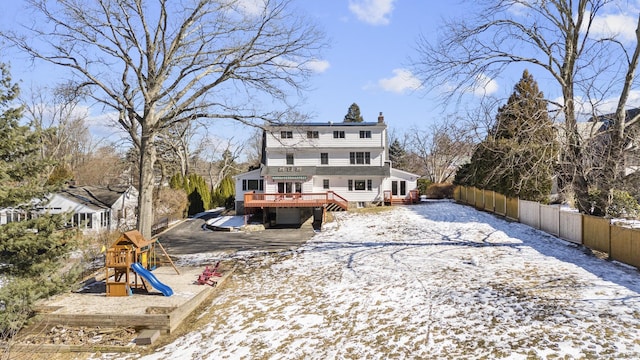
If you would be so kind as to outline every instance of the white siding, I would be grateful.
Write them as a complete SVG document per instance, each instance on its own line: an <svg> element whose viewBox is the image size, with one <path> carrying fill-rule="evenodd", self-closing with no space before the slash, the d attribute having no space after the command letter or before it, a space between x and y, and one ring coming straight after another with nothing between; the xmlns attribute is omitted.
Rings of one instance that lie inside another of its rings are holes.
<svg viewBox="0 0 640 360"><path fill-rule="evenodd" d="M272 128L273 133L267 133L266 140L266 148L301 148L318 147L322 148L329 147L386 147L386 128L383 126L342 126L336 125L334 126L304 126L297 128L276 127ZM307 131L318 131L318 138L311 139L307 138ZM292 131L292 138L280 138L281 131ZM345 138L333 138L333 131L344 131ZM360 131L371 131L371 138L360 138Z"/></svg>
<svg viewBox="0 0 640 360"><path fill-rule="evenodd" d="M251 190L243 191L243 180L258 180L262 179L260 175L260 169L256 169L251 171L235 176L235 186L236 192L235 197L235 201L244 201L244 194L248 192L255 191ZM259 191L256 190L256 192L261 192Z"/></svg>

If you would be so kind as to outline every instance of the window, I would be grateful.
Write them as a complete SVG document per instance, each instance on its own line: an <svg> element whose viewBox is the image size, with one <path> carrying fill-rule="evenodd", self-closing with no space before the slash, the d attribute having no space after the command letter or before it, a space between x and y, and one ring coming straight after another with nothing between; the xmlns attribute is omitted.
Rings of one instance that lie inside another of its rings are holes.
<svg viewBox="0 0 640 360"><path fill-rule="evenodd" d="M93 229L92 222L92 214L90 213L77 213L73 215L73 225L77 227L82 227L91 229L92 227Z"/></svg>
<svg viewBox="0 0 640 360"><path fill-rule="evenodd" d="M329 179L323 179L323 189L329 189L330 187L330 183Z"/></svg>
<svg viewBox="0 0 640 360"><path fill-rule="evenodd" d="M367 190L371 191L372 189L372 180L368 179L369 180L350 180L352 179L348 180L348 190L351 191L363 191Z"/></svg>
<svg viewBox="0 0 640 360"><path fill-rule="evenodd" d="M262 191L263 189L263 181L261 178L260 180L256 179L243 179L242 184L242 190L245 191L259 190Z"/></svg>
<svg viewBox="0 0 640 360"><path fill-rule="evenodd" d="M400 195L402 196L407 194L406 185L406 181L392 181L392 195ZM398 189L398 182L400 186L400 189Z"/></svg>
<svg viewBox="0 0 640 360"><path fill-rule="evenodd" d="M301 193L302 191L302 183L298 182L279 182L277 185L278 189L278 193L293 193L295 190L295 193Z"/></svg>
<svg viewBox="0 0 640 360"><path fill-rule="evenodd" d="M294 155L291 153L287 153L286 156L286 164L289 165L293 165L294 163Z"/></svg>
<svg viewBox="0 0 640 360"><path fill-rule="evenodd" d="M363 138L371 138L371 131L360 131L359 134L360 136L358 137Z"/></svg>
<svg viewBox="0 0 640 360"><path fill-rule="evenodd" d="M350 152L350 164L369 164L371 163L370 152Z"/></svg>
<svg viewBox="0 0 640 360"><path fill-rule="evenodd" d="M283 139L291 139L293 136L292 131L281 131L280 133L280 137Z"/></svg>
<svg viewBox="0 0 640 360"><path fill-rule="evenodd" d="M321 153L320 156L321 164L324 165L328 165L329 161L329 158L328 153Z"/></svg>
<svg viewBox="0 0 640 360"><path fill-rule="evenodd" d="M311 139L315 139L319 138L319 134L318 131L307 131L307 138Z"/></svg>
<svg viewBox="0 0 640 360"><path fill-rule="evenodd" d="M333 131L333 138L345 138L345 132L343 131Z"/></svg>
<svg viewBox="0 0 640 360"><path fill-rule="evenodd" d="M110 215L109 212L101 212L100 215L100 223L102 228L108 228L109 226Z"/></svg>

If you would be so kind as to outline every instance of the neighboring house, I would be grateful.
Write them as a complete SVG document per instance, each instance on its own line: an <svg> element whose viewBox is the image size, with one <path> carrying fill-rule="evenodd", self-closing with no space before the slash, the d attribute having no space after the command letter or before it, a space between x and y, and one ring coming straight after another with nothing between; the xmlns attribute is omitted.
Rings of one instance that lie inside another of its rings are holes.
<svg viewBox="0 0 640 360"><path fill-rule="evenodd" d="M389 146L387 136L387 126L381 113L377 122L308 123L267 126L263 134L263 154L260 168L235 176L236 186L236 211L250 213L262 208L265 220L275 224L297 224L304 220L313 210L346 210L350 205L359 207L387 203L407 203L418 201L417 184L418 175L392 168L388 158Z"/></svg>
<svg viewBox="0 0 640 360"><path fill-rule="evenodd" d="M586 123L577 123L578 127L578 131L582 139L584 145L590 153L593 162L598 162L602 156L606 156L606 148L609 142L609 131L615 119L615 113L591 117ZM637 121L633 121L632 128L626 130L629 138L623 160L624 172L624 176L636 173L640 168L640 129ZM626 109L626 121L628 122L640 115L640 108Z"/></svg>
<svg viewBox="0 0 640 360"><path fill-rule="evenodd" d="M116 186L106 187L84 186L70 186L49 196L46 205L38 208L38 212L55 214L66 213L72 213L69 225L80 227L84 233L122 230L128 230L135 227L137 210L138 191L132 186ZM5 224L9 222L22 220L26 218L24 211L14 211L10 209L3 209L0 213L0 224Z"/></svg>

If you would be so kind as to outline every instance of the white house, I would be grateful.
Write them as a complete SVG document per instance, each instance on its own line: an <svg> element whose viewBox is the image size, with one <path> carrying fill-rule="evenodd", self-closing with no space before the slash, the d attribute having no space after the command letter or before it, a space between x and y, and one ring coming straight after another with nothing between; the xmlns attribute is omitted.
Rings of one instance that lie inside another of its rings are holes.
<svg viewBox="0 0 640 360"><path fill-rule="evenodd" d="M70 186L49 196L45 205L38 208L37 212L54 214L71 213L70 226L79 226L84 233L100 232L105 231L128 230L136 226L136 221L138 191L132 186L101 187L89 186ZM26 216L24 210L3 209L0 213L0 225L10 222L23 220Z"/></svg>
<svg viewBox="0 0 640 360"><path fill-rule="evenodd" d="M417 185L418 175L399 170L393 169L388 157L389 146L387 136L387 126L381 113L377 122L308 123L275 125L267 127L263 134L263 160L260 168L236 176L236 210L241 213L260 209L265 210L265 216L270 222L279 224L298 223L304 219L305 209L322 208L328 210L345 210L350 206L368 206L373 204L410 203L418 200Z"/></svg>

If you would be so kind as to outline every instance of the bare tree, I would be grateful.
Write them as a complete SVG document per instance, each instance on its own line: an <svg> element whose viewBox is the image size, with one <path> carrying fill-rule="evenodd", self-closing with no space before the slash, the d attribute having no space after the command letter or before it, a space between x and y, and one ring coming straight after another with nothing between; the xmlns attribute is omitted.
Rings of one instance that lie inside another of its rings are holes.
<svg viewBox="0 0 640 360"><path fill-rule="evenodd" d="M65 83L52 89L45 87L31 90L29 99L23 98L22 101L25 105L25 116L41 134L41 157L48 159L54 159L58 166L66 167L73 172L84 162L84 158L92 151L93 143L86 121L88 114L85 108L80 105L82 95L75 92Z"/></svg>
<svg viewBox="0 0 640 360"><path fill-rule="evenodd" d="M159 133L176 123L202 118L215 119L226 118L253 125L277 119L279 115L273 111L258 112L255 106L260 93L285 103L289 90L303 90L304 80L312 73L307 64L317 58L324 36L309 19L302 18L291 11L290 0L265 0L248 3L236 0L203 0L188 2L129 0L99 0L88 2L69 0L27 0L41 18L34 19L21 34L11 31L3 32L4 38L33 57L70 69L76 77L78 87L90 87L93 99L107 108L119 113L118 121L140 152L140 187L138 227L144 236L150 237L153 218L152 204L155 182L156 142Z"/></svg>
<svg viewBox="0 0 640 360"><path fill-rule="evenodd" d="M245 150L246 160L249 165L249 168L252 169L258 168L262 162L264 136L264 132L259 129L255 129L245 144L246 144Z"/></svg>
<svg viewBox="0 0 640 360"><path fill-rule="evenodd" d="M468 161L473 150L475 137L471 129L470 125L459 118L447 117L443 122L434 124L427 129L423 129L415 128L410 131L410 148L422 165L425 174L431 182L438 183L451 182L459 166Z"/></svg>
<svg viewBox="0 0 640 360"><path fill-rule="evenodd" d="M579 97L595 103L607 97L620 96L619 109L625 108L627 99L616 84L623 83L626 90L632 85L637 64L635 53L631 55L617 39L611 36L599 36L594 29L594 22L605 10L616 6L616 0L556 0L552 1L534 0L490 0L479 3L469 2L469 7L478 9L477 16L468 19L458 17L441 27L442 36L437 43L432 43L424 36L417 43L418 58L413 62L416 71L426 83L451 90L448 94L463 94L475 89L504 72L507 67L519 63L531 64L551 77L562 95L562 102L551 102L563 115L564 152L561 157L561 169L560 176L564 183L570 184L576 196L578 210L582 212L591 212L591 205L588 192L590 184L588 175L583 167L584 150L577 123L578 117L576 104ZM625 126L624 121L618 121L618 137L624 139ZM608 159L612 161L618 158L619 149L614 147ZM610 168L615 165L607 162L601 165Z"/></svg>

